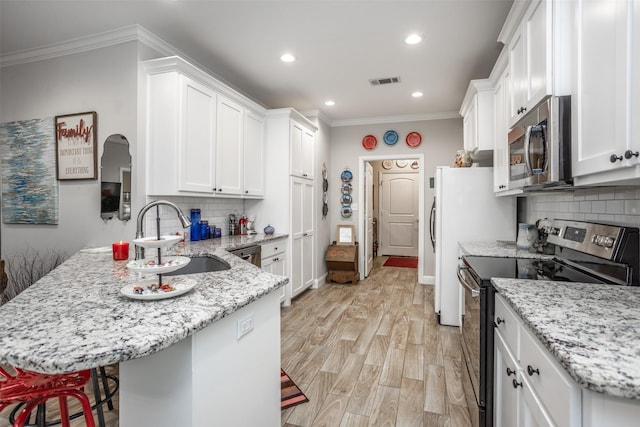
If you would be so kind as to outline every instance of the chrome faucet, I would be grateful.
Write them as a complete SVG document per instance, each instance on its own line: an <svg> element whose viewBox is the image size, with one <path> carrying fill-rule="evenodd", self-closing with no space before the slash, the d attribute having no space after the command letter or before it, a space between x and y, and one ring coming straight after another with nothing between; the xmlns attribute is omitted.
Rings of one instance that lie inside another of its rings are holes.
<svg viewBox="0 0 640 427"><path fill-rule="evenodd" d="M143 207L138 214L137 219L136 239L144 237L143 224L143 219L147 211L151 208L155 206L159 208L160 205L165 205L174 208L184 229L191 225L191 221L184 214L177 205L171 202L162 200L157 201L152 201ZM135 252L135 259L144 259L144 248L140 246L136 245ZM156 219L157 223L158 235L159 233L159 227L160 219L159 214Z"/></svg>

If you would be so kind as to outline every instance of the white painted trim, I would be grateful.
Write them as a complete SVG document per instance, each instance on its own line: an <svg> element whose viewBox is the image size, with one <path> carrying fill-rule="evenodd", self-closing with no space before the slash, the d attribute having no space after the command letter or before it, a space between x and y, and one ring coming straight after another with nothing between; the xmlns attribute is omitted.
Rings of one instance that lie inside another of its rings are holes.
<svg viewBox="0 0 640 427"><path fill-rule="evenodd" d="M425 219L425 175L424 168L422 167L418 170L419 178L419 206L418 255L418 281L422 284L427 283L423 274L424 268L424 250L425 240L424 235ZM358 202L359 206L364 206L364 184L365 162L376 161L401 159L418 160L420 165L424 165L424 154L419 153L415 154L376 155L370 155L360 156L358 162ZM364 234L366 229L365 220L361 214L362 210L359 209L357 225L358 229L358 241L364 242ZM363 257L359 257L358 265L359 263L360 280L365 280L364 261Z"/></svg>
<svg viewBox="0 0 640 427"><path fill-rule="evenodd" d="M314 280L314 284L312 287L312 289L318 289L326 284L326 279L328 275L328 272L322 275Z"/></svg>

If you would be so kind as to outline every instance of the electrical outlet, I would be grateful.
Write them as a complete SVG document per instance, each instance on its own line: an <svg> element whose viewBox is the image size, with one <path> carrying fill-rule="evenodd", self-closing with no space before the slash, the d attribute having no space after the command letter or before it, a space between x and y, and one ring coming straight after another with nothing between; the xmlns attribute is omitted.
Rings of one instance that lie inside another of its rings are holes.
<svg viewBox="0 0 640 427"><path fill-rule="evenodd" d="M239 339L254 329L254 315L250 313L250 315L238 321L237 326L237 339Z"/></svg>

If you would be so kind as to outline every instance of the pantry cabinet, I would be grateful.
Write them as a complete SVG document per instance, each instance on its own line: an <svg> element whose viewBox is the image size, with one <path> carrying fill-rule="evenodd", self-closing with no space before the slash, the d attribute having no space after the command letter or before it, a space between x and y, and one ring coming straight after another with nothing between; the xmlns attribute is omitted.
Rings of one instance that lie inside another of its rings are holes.
<svg viewBox="0 0 640 427"><path fill-rule="evenodd" d="M291 177L291 220L292 258L291 289L292 297L296 296L306 289L313 285L314 274L313 270L314 250L314 230L313 219L314 205L313 190L314 188L313 181L297 177Z"/></svg>
<svg viewBox="0 0 640 427"><path fill-rule="evenodd" d="M575 31L574 48L574 85L572 101L572 166L576 185L640 183L640 126L635 118L640 103L638 99L640 70L639 58L640 30L640 1L594 0L575 0L573 13Z"/></svg>
<svg viewBox="0 0 640 427"><path fill-rule="evenodd" d="M240 197L259 198L264 194L263 180L264 164L264 127L263 108L228 88L208 74L176 56L142 62L146 77L145 129L146 159L146 186L148 195Z"/></svg>
<svg viewBox="0 0 640 427"><path fill-rule="evenodd" d="M285 307L291 303L291 299L315 284L315 225L316 201L314 197L315 182L312 170L312 163L317 126L292 108L269 110L265 118L265 194L257 215L265 221L275 227L276 231L289 234L288 247L289 261L287 274L290 280L290 294L284 303ZM301 156L306 156L307 160L303 161Z"/></svg>

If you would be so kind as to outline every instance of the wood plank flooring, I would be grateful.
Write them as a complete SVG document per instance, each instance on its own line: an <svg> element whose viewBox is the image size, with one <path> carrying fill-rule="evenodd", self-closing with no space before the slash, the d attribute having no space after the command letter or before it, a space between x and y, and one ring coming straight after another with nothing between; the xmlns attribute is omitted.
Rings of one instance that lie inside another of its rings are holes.
<svg viewBox="0 0 640 427"><path fill-rule="evenodd" d="M294 300L292 306L282 309L281 336L282 367L310 398L309 402L282 411L282 426L310 426L343 427L388 426L409 427L413 426L466 427L471 425L460 378L462 366L457 328L438 325L433 310L433 286L417 284L417 270L409 268L381 267L387 257L377 257L371 276L355 285L329 283L316 290L309 290ZM115 395L115 411L105 413L107 427L118 427L118 395ZM9 407L0 413L0 427L8 427ZM77 427L85 425L82 419L75 419L71 425ZM52 415L58 408L54 401L49 410ZM110 373L117 373L117 366L108 367ZM76 406L71 400L70 407L72 413ZM216 426L214 416L211 426ZM90 397L94 394L87 390Z"/></svg>
<svg viewBox="0 0 640 427"><path fill-rule="evenodd" d="M282 309L281 336L282 367L309 397L310 402L282 411L282 426L325 426L329 427L390 426L440 426L465 427L471 425L461 381L462 366L458 328L438 325L433 308L433 286L417 284L417 269L389 267L381 267L387 257L377 257L371 276L355 285L329 283L317 290L309 290L294 300L292 306Z"/></svg>

